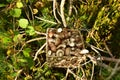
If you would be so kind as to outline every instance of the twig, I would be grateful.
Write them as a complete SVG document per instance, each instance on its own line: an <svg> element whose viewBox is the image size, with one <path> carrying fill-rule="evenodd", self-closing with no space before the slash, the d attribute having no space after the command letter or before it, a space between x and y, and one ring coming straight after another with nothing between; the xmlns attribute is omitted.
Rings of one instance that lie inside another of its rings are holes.
<svg viewBox="0 0 120 80"><path fill-rule="evenodd" d="M69 68L67 68L65 79L66 80L69 73Z"/></svg>
<svg viewBox="0 0 120 80"><path fill-rule="evenodd" d="M30 16L29 18L30 15L28 10L29 10L27 6L27 3L26 5L24 1L24 6L26 7L23 8L28 19L31 24Z"/></svg>
<svg viewBox="0 0 120 80"><path fill-rule="evenodd" d="M64 14L64 10L65 0L61 0L60 9L61 16L64 27L68 27L67 26Z"/></svg>
<svg viewBox="0 0 120 80"><path fill-rule="evenodd" d="M105 64L106 63L97 62L97 65L106 69L110 72L111 72L113 68Z"/></svg>
<svg viewBox="0 0 120 80"><path fill-rule="evenodd" d="M92 80L94 75L94 65L95 65L92 61L93 65L92 68L92 72L91 79L89 80Z"/></svg>
<svg viewBox="0 0 120 80"><path fill-rule="evenodd" d="M113 62L119 62L120 60L120 59L111 58L107 57L101 56L101 60Z"/></svg>
<svg viewBox="0 0 120 80"><path fill-rule="evenodd" d="M75 10L76 15L78 15L78 12L75 6L73 6L74 12Z"/></svg>
<svg viewBox="0 0 120 80"><path fill-rule="evenodd" d="M97 46L101 47L100 46L99 43L98 43L96 38L94 37L95 35L95 29L92 29L88 34L89 38L90 37L96 42ZM94 23L94 25L95 25L95 24Z"/></svg>
<svg viewBox="0 0 120 80"><path fill-rule="evenodd" d="M73 0L69 0L69 6L68 17L67 19L69 22L70 18L70 17L72 13L73 4Z"/></svg>
<svg viewBox="0 0 120 80"><path fill-rule="evenodd" d="M53 14L55 18L59 24L61 23L58 19L56 15L56 7L57 5L56 0L53 0Z"/></svg>
<svg viewBox="0 0 120 80"><path fill-rule="evenodd" d="M83 66L91 62L91 60L88 61L83 64L80 65Z"/></svg>
<svg viewBox="0 0 120 80"><path fill-rule="evenodd" d="M120 71L120 67L119 68L118 66L117 71Z"/></svg>
<svg viewBox="0 0 120 80"><path fill-rule="evenodd" d="M69 12L68 14L70 17L72 13L73 1L74 0L69 0L69 4L70 4L69 8Z"/></svg>
<svg viewBox="0 0 120 80"><path fill-rule="evenodd" d="M104 40L104 45L106 49L107 50L109 55L113 58L113 55L112 54L105 41Z"/></svg>
<svg viewBox="0 0 120 80"><path fill-rule="evenodd" d="M36 16L34 17L40 20L44 21L48 23L54 24L58 24L57 23L49 20L46 20L42 18Z"/></svg>
<svg viewBox="0 0 120 80"><path fill-rule="evenodd" d="M91 49L93 49L96 53L100 53L97 50L98 50L105 53L108 53L107 51L104 51L103 49L100 49L100 48L95 47L95 46L91 45L92 44L86 43L87 45L91 47ZM96 50L96 49L98 49Z"/></svg>
<svg viewBox="0 0 120 80"><path fill-rule="evenodd" d="M81 66L81 70L83 74L83 77L86 77L86 75L84 70Z"/></svg>
<svg viewBox="0 0 120 80"><path fill-rule="evenodd" d="M88 4L82 0L80 0L79 1L83 3L81 4Z"/></svg>
<svg viewBox="0 0 120 80"><path fill-rule="evenodd" d="M17 79L22 71L24 70L22 69L18 71L17 74L17 75L14 80L18 80Z"/></svg>
<svg viewBox="0 0 120 80"><path fill-rule="evenodd" d="M32 9L30 5L28 7L30 8L32 19L33 25L34 27L34 17Z"/></svg>
<svg viewBox="0 0 120 80"><path fill-rule="evenodd" d="M42 33L37 31L35 31L35 33L41 35L45 35L46 37L46 33Z"/></svg>
<svg viewBox="0 0 120 80"><path fill-rule="evenodd" d="M117 72L117 69L120 62L120 59L116 64L114 68L109 77L108 76L106 80L110 80Z"/></svg>
<svg viewBox="0 0 120 80"><path fill-rule="evenodd" d="M22 50L26 44L24 43L20 49L17 54L19 54Z"/></svg>
<svg viewBox="0 0 120 80"><path fill-rule="evenodd" d="M45 62L41 65L40 69L41 68L48 63L46 62Z"/></svg>
<svg viewBox="0 0 120 80"><path fill-rule="evenodd" d="M36 60L39 53L46 45L48 43L44 43L40 48L35 54L34 61Z"/></svg>
<svg viewBox="0 0 120 80"><path fill-rule="evenodd" d="M100 57L101 55L97 49L96 51L96 48L91 45L90 44L91 49L95 51Z"/></svg>
<svg viewBox="0 0 120 80"><path fill-rule="evenodd" d="M17 54L19 54L21 52L25 45L31 42L39 40L46 39L46 37L41 37L43 38L35 38L27 41L23 44L21 48L18 52Z"/></svg>
<svg viewBox="0 0 120 80"><path fill-rule="evenodd" d="M80 77L78 76L73 72L68 68L70 67L68 67L66 72L66 76L61 80L65 80L63 79L67 80L67 77L69 73L73 75L75 79L76 78L78 79L76 80L80 80Z"/></svg>
<svg viewBox="0 0 120 80"><path fill-rule="evenodd" d="M46 39L46 37L42 37L40 38L36 38L26 41L26 43L28 43L39 40Z"/></svg>
<svg viewBox="0 0 120 80"><path fill-rule="evenodd" d="M76 78L80 79L81 78L74 73L68 68L68 73L71 73L74 77L75 78Z"/></svg>

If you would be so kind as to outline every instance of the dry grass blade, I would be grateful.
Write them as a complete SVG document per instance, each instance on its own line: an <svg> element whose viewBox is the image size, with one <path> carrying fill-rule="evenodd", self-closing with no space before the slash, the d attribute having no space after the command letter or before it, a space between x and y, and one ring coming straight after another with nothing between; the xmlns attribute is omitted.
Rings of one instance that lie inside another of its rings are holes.
<svg viewBox="0 0 120 80"><path fill-rule="evenodd" d="M67 24L65 19L64 10L65 0L61 0L60 9L61 16L64 27L67 27Z"/></svg>
<svg viewBox="0 0 120 80"><path fill-rule="evenodd" d="M52 24L56 24L58 23L48 20L46 20L42 18L36 16L34 17L42 21Z"/></svg>
<svg viewBox="0 0 120 80"><path fill-rule="evenodd" d="M55 0L53 0L53 14L55 18L59 24L61 23L57 17L56 15L56 11L57 1Z"/></svg>

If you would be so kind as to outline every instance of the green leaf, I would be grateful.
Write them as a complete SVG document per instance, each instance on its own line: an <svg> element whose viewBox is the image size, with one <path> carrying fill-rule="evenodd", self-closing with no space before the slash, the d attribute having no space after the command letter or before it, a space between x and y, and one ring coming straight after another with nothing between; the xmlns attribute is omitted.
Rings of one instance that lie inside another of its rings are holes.
<svg viewBox="0 0 120 80"><path fill-rule="evenodd" d="M26 80L32 80L32 77L29 75L28 75L23 79Z"/></svg>
<svg viewBox="0 0 120 80"><path fill-rule="evenodd" d="M11 0L5 0L9 3L13 1Z"/></svg>
<svg viewBox="0 0 120 80"><path fill-rule="evenodd" d="M44 72L46 72L49 68L47 64L45 64L44 67Z"/></svg>
<svg viewBox="0 0 120 80"><path fill-rule="evenodd" d="M43 77L44 76L40 77L40 79L38 80L47 80Z"/></svg>
<svg viewBox="0 0 120 80"><path fill-rule="evenodd" d="M9 75L13 77L17 76L17 74L18 73L14 72Z"/></svg>
<svg viewBox="0 0 120 80"><path fill-rule="evenodd" d="M33 26L28 26L27 31L26 29L26 33L28 33L30 35L34 35L35 34L35 30L34 30Z"/></svg>
<svg viewBox="0 0 120 80"><path fill-rule="evenodd" d="M22 40L22 35L20 34L18 34L14 36L13 41L16 42L20 42L18 41Z"/></svg>
<svg viewBox="0 0 120 80"><path fill-rule="evenodd" d="M28 61L25 59L18 59L18 60L20 63L24 63Z"/></svg>
<svg viewBox="0 0 120 80"><path fill-rule="evenodd" d="M30 57L30 54L28 54L32 51L31 50L30 48L25 48L23 51L23 55L26 57Z"/></svg>
<svg viewBox="0 0 120 80"><path fill-rule="evenodd" d="M23 3L19 1L16 3L16 5L18 8L22 8L23 7Z"/></svg>
<svg viewBox="0 0 120 80"><path fill-rule="evenodd" d="M27 57L29 58L26 58L28 65L29 68L32 68L34 66L34 62L32 58L31 57Z"/></svg>
<svg viewBox="0 0 120 80"><path fill-rule="evenodd" d="M10 39L12 38L6 37L4 37L1 39L3 44L7 45L8 44L13 41Z"/></svg>
<svg viewBox="0 0 120 80"><path fill-rule="evenodd" d="M51 75L52 72L49 70L45 73L45 76L47 76Z"/></svg>
<svg viewBox="0 0 120 80"><path fill-rule="evenodd" d="M5 7L5 4L0 4L0 7Z"/></svg>
<svg viewBox="0 0 120 80"><path fill-rule="evenodd" d="M84 15L79 18L83 21L87 19L87 17L88 16Z"/></svg>
<svg viewBox="0 0 120 80"><path fill-rule="evenodd" d="M14 9L10 11L10 15L14 17L20 17L21 13L21 9L17 8Z"/></svg>
<svg viewBox="0 0 120 80"><path fill-rule="evenodd" d="M28 24L28 20L26 19L20 19L19 22L19 26L22 28L27 28Z"/></svg>

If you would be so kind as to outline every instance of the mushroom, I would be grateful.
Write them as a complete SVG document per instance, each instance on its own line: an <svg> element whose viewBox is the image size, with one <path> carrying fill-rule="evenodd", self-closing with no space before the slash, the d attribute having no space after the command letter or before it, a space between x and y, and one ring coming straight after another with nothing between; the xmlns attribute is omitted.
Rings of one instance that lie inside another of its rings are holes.
<svg viewBox="0 0 120 80"><path fill-rule="evenodd" d="M73 42L69 43L70 48L71 47L74 47L76 45L74 44L76 43Z"/></svg>
<svg viewBox="0 0 120 80"><path fill-rule="evenodd" d="M62 49L58 49L56 53L56 56L60 57L64 56L64 51Z"/></svg>
<svg viewBox="0 0 120 80"><path fill-rule="evenodd" d="M80 42L81 41L81 37L78 35L76 35L75 40L76 42Z"/></svg>
<svg viewBox="0 0 120 80"><path fill-rule="evenodd" d="M84 49L80 51L80 54L88 54L90 52L88 51L90 50Z"/></svg>
<svg viewBox="0 0 120 80"><path fill-rule="evenodd" d="M56 51L56 47L54 43L50 43L48 44L51 50L51 51L55 52Z"/></svg>
<svg viewBox="0 0 120 80"><path fill-rule="evenodd" d="M56 38L55 41L55 45L57 46L61 43L61 39L60 38Z"/></svg>
<svg viewBox="0 0 120 80"><path fill-rule="evenodd" d="M65 37L65 36L64 32L60 33L59 32L59 37L60 39L64 39Z"/></svg>
<svg viewBox="0 0 120 80"><path fill-rule="evenodd" d="M66 44L63 43L63 44L58 45L57 49L62 48L66 48Z"/></svg>
<svg viewBox="0 0 120 80"><path fill-rule="evenodd" d="M52 39L53 38L48 38L48 43L55 43L56 46L60 44L61 42L60 38Z"/></svg>
<svg viewBox="0 0 120 80"><path fill-rule="evenodd" d="M64 32L63 34L62 32L60 33L52 35L56 38L60 38L61 39L65 38Z"/></svg>
<svg viewBox="0 0 120 80"><path fill-rule="evenodd" d="M75 45L78 47L79 48L83 48L83 43L79 43Z"/></svg>
<svg viewBox="0 0 120 80"><path fill-rule="evenodd" d="M71 36L71 32L70 32L66 29L63 30L64 38L69 38Z"/></svg>
<svg viewBox="0 0 120 80"><path fill-rule="evenodd" d="M62 28L58 28L57 31L59 33L63 31Z"/></svg>
<svg viewBox="0 0 120 80"><path fill-rule="evenodd" d="M49 55L47 56L51 56L52 55L52 51L50 49L47 54Z"/></svg>
<svg viewBox="0 0 120 80"><path fill-rule="evenodd" d="M74 51L75 49L75 47L72 47L71 50Z"/></svg>
<svg viewBox="0 0 120 80"><path fill-rule="evenodd" d="M48 38L48 43L55 43L55 40L51 38Z"/></svg>
<svg viewBox="0 0 120 80"><path fill-rule="evenodd" d="M70 55L70 51L71 51L70 47L67 47L65 50L65 54L66 56Z"/></svg>
<svg viewBox="0 0 120 80"><path fill-rule="evenodd" d="M77 63L78 58L76 57L72 57L70 60L70 61L73 66L76 62Z"/></svg>
<svg viewBox="0 0 120 80"><path fill-rule="evenodd" d="M71 43L72 42L76 41L75 40L74 37L70 38Z"/></svg>
<svg viewBox="0 0 120 80"><path fill-rule="evenodd" d="M55 33L55 29L49 29L48 33L48 37L52 38Z"/></svg>
<svg viewBox="0 0 120 80"><path fill-rule="evenodd" d="M61 36L57 34L54 34L55 39L56 38L59 38Z"/></svg>

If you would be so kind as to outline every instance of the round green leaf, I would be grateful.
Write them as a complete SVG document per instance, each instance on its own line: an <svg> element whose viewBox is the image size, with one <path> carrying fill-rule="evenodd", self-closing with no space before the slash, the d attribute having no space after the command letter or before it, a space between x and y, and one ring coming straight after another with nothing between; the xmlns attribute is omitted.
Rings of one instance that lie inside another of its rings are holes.
<svg viewBox="0 0 120 80"><path fill-rule="evenodd" d="M33 26L28 26L26 32L26 33L30 35L34 35L35 34L35 30L34 30Z"/></svg>
<svg viewBox="0 0 120 80"><path fill-rule="evenodd" d="M22 8L23 7L23 3L19 1L19 2L16 3L16 5L18 8Z"/></svg>
<svg viewBox="0 0 120 80"><path fill-rule="evenodd" d="M22 28L27 28L28 24L28 20L26 19L20 19L19 22L19 26Z"/></svg>
<svg viewBox="0 0 120 80"><path fill-rule="evenodd" d="M21 13L21 9L17 8L14 9L10 11L10 15L14 17L20 17Z"/></svg>

